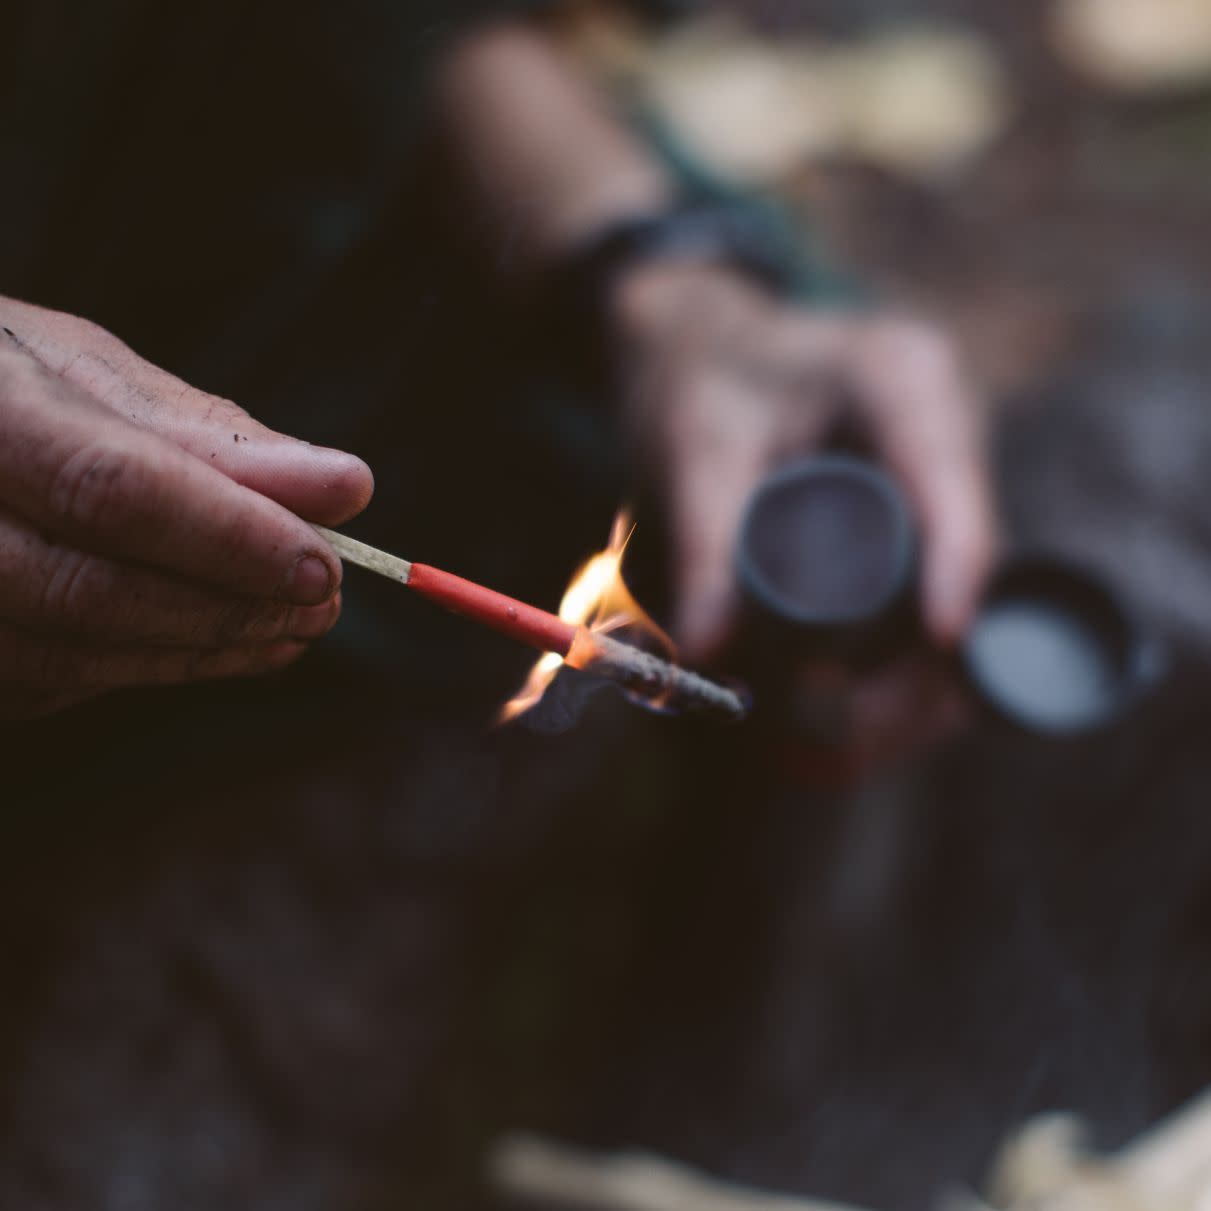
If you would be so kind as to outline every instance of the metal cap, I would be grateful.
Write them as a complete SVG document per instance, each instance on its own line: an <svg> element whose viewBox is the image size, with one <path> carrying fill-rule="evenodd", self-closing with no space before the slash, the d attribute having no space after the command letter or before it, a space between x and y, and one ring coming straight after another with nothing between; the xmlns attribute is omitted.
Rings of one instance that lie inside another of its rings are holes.
<svg viewBox="0 0 1211 1211"><path fill-rule="evenodd" d="M791 464L765 479L751 498L742 522L736 553L737 576L756 624L776 631L778 640L793 646L860 662L878 658L909 623L915 569L916 537L910 512L896 484L874 465L846 455L824 454Z"/></svg>
<svg viewBox="0 0 1211 1211"><path fill-rule="evenodd" d="M1096 573L1049 555L1029 555L1012 560L994 577L978 614L962 645L962 657L969 679L983 700L1012 722L1033 732L1059 736L1087 732L1120 718L1163 673L1164 658L1159 642L1143 630L1119 597Z"/></svg>

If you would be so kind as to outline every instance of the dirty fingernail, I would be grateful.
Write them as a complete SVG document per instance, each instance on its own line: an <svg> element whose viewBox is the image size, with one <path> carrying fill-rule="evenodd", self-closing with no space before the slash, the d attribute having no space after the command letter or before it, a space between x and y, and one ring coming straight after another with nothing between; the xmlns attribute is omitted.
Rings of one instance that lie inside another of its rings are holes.
<svg viewBox="0 0 1211 1211"><path fill-rule="evenodd" d="M286 594L290 600L304 605L319 604L329 597L334 587L334 577L327 563L316 555L306 555L296 562L286 582Z"/></svg>

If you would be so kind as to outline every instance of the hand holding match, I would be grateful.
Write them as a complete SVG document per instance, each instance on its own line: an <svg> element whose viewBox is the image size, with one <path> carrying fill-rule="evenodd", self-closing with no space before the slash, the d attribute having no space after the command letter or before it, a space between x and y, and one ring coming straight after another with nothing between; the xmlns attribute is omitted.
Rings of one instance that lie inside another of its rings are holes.
<svg viewBox="0 0 1211 1211"><path fill-rule="evenodd" d="M747 714L749 706L741 694L619 640L431 566L408 561L318 525L314 528L343 560L400 583L453 612L469 618L543 652L552 653L573 668L590 670L664 706L705 711L739 720Z"/></svg>

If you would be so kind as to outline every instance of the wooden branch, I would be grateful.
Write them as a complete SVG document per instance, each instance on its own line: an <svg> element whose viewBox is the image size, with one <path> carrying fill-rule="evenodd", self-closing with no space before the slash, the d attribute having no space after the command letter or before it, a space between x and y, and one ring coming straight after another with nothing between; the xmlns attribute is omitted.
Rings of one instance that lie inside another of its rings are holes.
<svg viewBox="0 0 1211 1211"><path fill-rule="evenodd" d="M855 1211L859 1209L825 1201L766 1192L726 1183L684 1165L642 1153L600 1156L532 1136L514 1135L500 1140L489 1156L489 1175L496 1191L513 1197L564 1209L583 1208L595 1211Z"/></svg>
<svg viewBox="0 0 1211 1211"><path fill-rule="evenodd" d="M1209 1092L1153 1127L1115 1154L1102 1156L1088 1150L1081 1122L1072 1115L1046 1115L1026 1125L1006 1146L998 1160L992 1185L993 1204L1008 1211L1085 1211L1096 1207L1100 1211L1202 1211L1211 1183L1211 1096Z"/></svg>
<svg viewBox="0 0 1211 1211"><path fill-rule="evenodd" d="M1194 1207L1195 1200L1211 1191L1211 1092L1207 1092L1139 1137L1119 1153L1116 1159L1117 1166L1130 1175L1134 1185L1153 1199L1168 1200L1184 1195Z"/></svg>

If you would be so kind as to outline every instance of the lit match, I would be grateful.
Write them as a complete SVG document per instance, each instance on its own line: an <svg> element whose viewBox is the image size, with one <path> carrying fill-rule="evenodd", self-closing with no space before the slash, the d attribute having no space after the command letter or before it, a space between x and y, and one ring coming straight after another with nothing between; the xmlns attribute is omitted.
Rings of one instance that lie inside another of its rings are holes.
<svg viewBox="0 0 1211 1211"><path fill-rule="evenodd" d="M628 533L625 518L616 522L610 546L583 566L565 594L558 616L437 568L408 561L321 526L314 527L343 560L393 580L448 609L545 653L532 671L525 687L501 710L502 721L513 719L537 703L562 665L593 672L614 681L650 703L668 709L699 710L739 720L749 712L743 695L607 634L623 626L638 625L653 634L671 651L671 644L631 598L618 572Z"/></svg>

